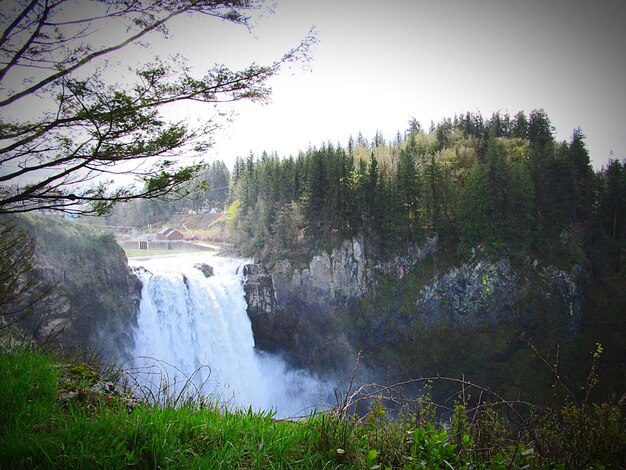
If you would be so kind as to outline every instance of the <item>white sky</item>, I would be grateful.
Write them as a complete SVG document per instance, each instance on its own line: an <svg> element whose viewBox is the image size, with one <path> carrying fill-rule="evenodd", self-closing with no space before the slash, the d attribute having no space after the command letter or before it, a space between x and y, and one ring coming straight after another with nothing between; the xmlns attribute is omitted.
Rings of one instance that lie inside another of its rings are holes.
<svg viewBox="0 0 626 470"><path fill-rule="evenodd" d="M581 126L595 167L600 168L610 158L626 158L626 37L624 0L316 0L276 0L275 13L256 19L252 33L239 26L211 18L180 17L171 26L171 39L152 38L153 50L161 54L182 52L199 73L220 62L236 70L252 63L270 64L299 43L314 26L319 43L314 46L310 71L297 66L272 80L272 101L266 105L243 102L232 106L238 115L234 123L216 135L216 146L206 155L207 160L222 159L231 167L236 157L275 151L281 156L297 155L299 151L328 142L346 144L350 135L361 133L370 140L379 129L388 140L406 129L409 118L416 117L424 128L456 113L479 111L486 117L499 110L514 113L544 107L557 131L558 140L569 140L574 128ZM149 50L131 47L119 53L122 66L148 60ZM194 104L178 111L192 121L213 117L214 110Z"/></svg>
<svg viewBox="0 0 626 470"><path fill-rule="evenodd" d="M242 103L237 106L238 118L219 138L210 156L232 164L236 156L276 151L283 157L329 141L346 145L349 136L361 132L370 139L378 128L388 139L405 130L412 115L427 129L430 123L466 111L480 111L486 118L499 109L510 113L544 107L557 131L558 140L569 139L574 128L581 126L596 169L605 164L612 149L616 159L626 157L626 64L623 1L539 0L424 0L420 1L278 0L274 14L258 20L252 35L238 26L187 17L173 26L174 37L167 46L180 48L200 67L218 62L237 68L255 60L259 63L270 62L292 47L315 25L319 42L315 47L311 71L294 69L273 80L273 95L270 105ZM187 114L196 115L191 107Z"/></svg>

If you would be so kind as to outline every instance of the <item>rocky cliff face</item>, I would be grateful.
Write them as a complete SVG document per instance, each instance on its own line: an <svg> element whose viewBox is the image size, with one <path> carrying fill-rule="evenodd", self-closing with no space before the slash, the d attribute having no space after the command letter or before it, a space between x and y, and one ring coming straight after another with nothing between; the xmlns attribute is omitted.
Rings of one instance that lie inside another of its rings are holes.
<svg viewBox="0 0 626 470"><path fill-rule="evenodd" d="M92 348L101 353L107 361L112 359L132 343L131 326L135 324L137 311L141 293L141 282L129 269L125 255L112 236L97 234L87 228L58 218L29 216L19 219L18 226L28 232L36 240L34 266L31 274L39 280L38 290L50 285L51 291L43 301L35 304L33 311L21 324L41 342L52 341L67 349L82 347Z"/></svg>
<svg viewBox="0 0 626 470"><path fill-rule="evenodd" d="M574 264L569 272L550 266L538 268L536 263L528 263L524 269L513 269L508 258L503 257L494 260L478 259L450 269L422 288L416 301L415 319L431 326L444 323L454 326L466 326L477 327L487 325L495 326L503 322L518 321L529 315L526 299L530 297L542 297L544 302L553 304L557 313L561 312L570 336L575 336L580 326L582 307L582 271L579 265Z"/></svg>
<svg viewBox="0 0 626 470"><path fill-rule="evenodd" d="M513 267L508 257L490 258L478 252L471 261L438 272L419 289L402 289L401 300L395 304L413 305L401 313L378 303L367 322L360 322L363 309L382 295L375 280L385 276L393 282L411 282L406 273L420 269L419 263L437 251L437 238L432 238L420 247L415 247L408 256L383 263L374 263L365 256L362 241L348 241L331 253L323 253L313 258L307 267L295 267L287 260L277 263L271 273L262 265L246 266L245 291L257 347L272 351L282 351L299 367L345 367L361 345L354 342L355 337L369 336L368 341L377 342L376 324L385 323L395 325L395 329L407 328L407 332L395 332L399 337L415 328L435 328L442 324L454 328L474 329L495 326L503 323L525 325L537 318L534 312L540 309L552 312L555 323L564 324L570 337L575 336L581 324L584 281L581 268L576 264L567 271L551 266L541 267L537 261L528 261L522 266ZM356 336L346 329L346 321L340 325L335 320L341 310L349 312L349 328L366 328ZM358 301L359 307L352 308Z"/></svg>
<svg viewBox="0 0 626 470"><path fill-rule="evenodd" d="M330 254L325 252L313 258L307 267L301 268L293 267L288 260L277 263L272 273L272 279L276 294L276 299L279 305L284 305L295 300L321 316L329 314L347 302L366 295L372 290L372 281L369 263L364 254L363 244L362 240L345 241L340 248L333 250Z"/></svg>
<svg viewBox="0 0 626 470"><path fill-rule="evenodd" d="M287 260L278 263L270 274L264 265L247 265L244 271L245 278L244 287L257 348L282 354L295 366L342 373L346 372L352 366L355 354L344 334L336 329L332 319L342 307L355 299L368 295L373 287L370 266L365 256L361 239L344 242L338 249L314 257L306 267L295 267Z"/></svg>
<svg viewBox="0 0 626 470"><path fill-rule="evenodd" d="M484 324L495 325L515 315L515 307L528 291L528 282L517 273L512 271L509 261L504 258L493 261L482 260L452 268L422 288L416 301L415 313L418 319L429 325L445 322L455 325L462 324L476 326Z"/></svg>

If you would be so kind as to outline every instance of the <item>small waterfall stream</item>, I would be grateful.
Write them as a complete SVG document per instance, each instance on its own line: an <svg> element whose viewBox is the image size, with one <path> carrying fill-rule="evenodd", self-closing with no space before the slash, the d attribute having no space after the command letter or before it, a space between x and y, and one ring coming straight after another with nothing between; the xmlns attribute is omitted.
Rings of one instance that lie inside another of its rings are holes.
<svg viewBox="0 0 626 470"><path fill-rule="evenodd" d="M322 402L321 394L322 386L306 373L287 369L284 362L278 357L256 351L250 320L247 316L241 273L246 260L218 257L208 253L196 253L189 255L131 260L131 265L144 268L137 271L143 282L142 296L135 335L135 348L132 353L133 369L137 371L139 383L157 393L163 381L169 383L170 393L178 393L189 379L186 391L198 392L230 407L251 407L256 410L273 410L283 417L305 414ZM214 275L208 278L193 265L200 262L207 263L214 268Z"/></svg>

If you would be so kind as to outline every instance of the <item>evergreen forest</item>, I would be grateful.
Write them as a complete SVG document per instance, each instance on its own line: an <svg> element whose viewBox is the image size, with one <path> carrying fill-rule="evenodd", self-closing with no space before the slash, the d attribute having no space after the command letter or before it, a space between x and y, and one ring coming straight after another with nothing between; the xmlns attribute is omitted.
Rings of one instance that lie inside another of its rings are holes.
<svg viewBox="0 0 626 470"><path fill-rule="evenodd" d="M356 140L351 137L346 148L328 143L287 158L264 152L257 157L238 158L232 174L229 219L244 246L244 253L267 261L308 254L353 237L363 237L371 255L381 259L404 255L408 247L435 234L462 255L479 246L491 250L557 256L562 237L577 237L588 255L591 248L601 249L611 270L620 271L620 255L626 228L626 184L624 163L614 158L598 172L593 171L582 130L576 128L568 142L557 142L548 115L542 110L533 110L528 117L522 111L513 116L498 113L487 119L476 113L461 114L432 126L427 132L413 119L408 129L388 143L378 131L370 143L360 132Z"/></svg>
<svg viewBox="0 0 626 470"><path fill-rule="evenodd" d="M244 254L271 265L282 259L306 262L315 254L339 246L344 239L363 238L368 256L380 263L404 257L415 247L436 236L441 249L431 259L412 270L404 281L382 279L374 302L364 302L345 315L344 330L373 355L406 364L407 373L419 374L425 370L412 368L415 363L428 361L438 373L465 373L494 386L494 381L530 384L536 377L529 372L531 361L527 356L517 367L510 347L504 348L496 371L488 370L495 356L467 353L464 358L449 354L451 343L468 350L480 349L481 335L488 335L488 344L518 344L520 331L530 332L543 352L558 350L580 384L587 378L575 365L588 360L597 342L607 345L604 360L606 393L624 388L624 349L620 331L624 331L626 306L626 162L611 158L603 168L594 171L582 129L574 129L568 141L558 141L547 113L541 109L514 114L496 113L487 118L478 113L461 113L424 129L414 118L389 142L378 132L370 141L359 133L356 139L350 137L346 148L330 142L288 158L266 153L237 159L232 175L227 217L232 233ZM573 342L550 305L535 302L527 308L537 314L533 327L516 325L509 332L503 325L498 332L444 328L437 332L416 327L405 332L397 313L408 310L407 295L449 266L457 266L473 258L480 251L482 257L505 256L522 271L532 261L566 267L578 264L585 274L582 333Z"/></svg>

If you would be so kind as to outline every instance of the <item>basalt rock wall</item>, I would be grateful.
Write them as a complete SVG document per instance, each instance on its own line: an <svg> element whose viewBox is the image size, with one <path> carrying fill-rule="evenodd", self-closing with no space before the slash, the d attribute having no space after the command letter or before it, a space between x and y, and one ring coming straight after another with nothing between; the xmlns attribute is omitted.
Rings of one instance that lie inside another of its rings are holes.
<svg viewBox="0 0 626 470"><path fill-rule="evenodd" d="M574 263L566 269L540 263L531 259L513 266L509 258L488 256L478 250L472 258L462 264L441 269L418 288L403 289L403 313L384 306L372 315L374 321L362 322L360 317L367 306L382 296L381 279L386 278L385 286L412 282L409 273L419 271L423 260L437 252L438 245L436 237L416 247L407 256L384 262L367 259L361 240L346 241L337 249L314 257L307 266L294 266L288 259L277 263L270 272L263 264L247 265L244 285L257 348L285 354L288 360L301 367L346 369L353 365L355 353L363 346L353 339L368 335L368 342L387 341L395 335L399 338L411 332L419 324L419 329L435 328L442 325L468 330L514 323L524 328L537 318L536 310L550 310L554 323L563 326L570 338L575 337L580 328L584 295L585 276L580 266ZM393 325L394 332L382 332L375 326L381 322ZM352 330L361 328L364 323L368 330L355 335ZM341 313L343 321L336 321Z"/></svg>
<svg viewBox="0 0 626 470"><path fill-rule="evenodd" d="M21 325L40 342L48 342L60 345L63 349L90 348L101 354L105 360L116 360L120 354L132 345L132 328L136 323L136 316L141 295L141 283L128 266L125 254L112 235L100 234L75 222L70 222L58 217L26 216L16 219L16 225L33 239L35 244L33 268L29 275L37 280L37 286L21 299L27 304L43 290L50 289L43 301L34 303L30 313L20 321Z"/></svg>
<svg viewBox="0 0 626 470"><path fill-rule="evenodd" d="M277 263L271 273L263 264L246 265L244 272L244 288L248 305L248 313L252 323L256 346L263 350L284 354L286 359L295 366L340 373L346 373L352 366L356 354L343 333L337 329L333 320L339 310L353 300L369 295L374 288L369 263L365 257L362 240L345 241L338 249L314 257L306 267L295 267L287 260Z"/></svg>

